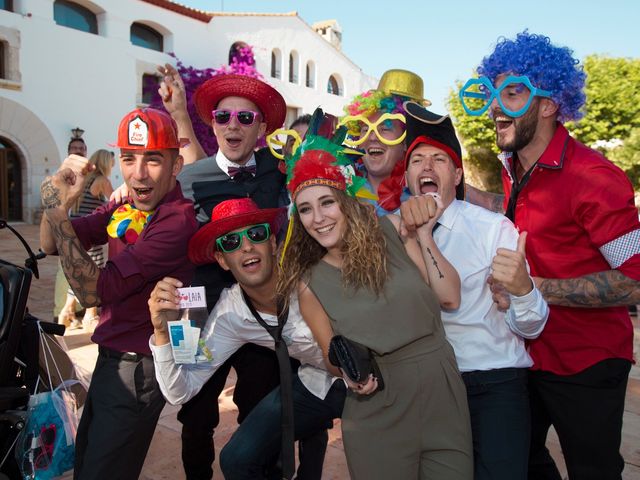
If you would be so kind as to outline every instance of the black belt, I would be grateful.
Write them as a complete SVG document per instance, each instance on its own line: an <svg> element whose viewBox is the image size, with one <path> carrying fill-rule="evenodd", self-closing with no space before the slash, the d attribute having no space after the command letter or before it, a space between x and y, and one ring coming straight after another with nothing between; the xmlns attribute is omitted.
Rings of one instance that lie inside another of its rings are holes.
<svg viewBox="0 0 640 480"><path fill-rule="evenodd" d="M99 345L98 349L101 356L108 358L112 358L120 360L133 362L137 362L145 358L151 358L151 355L144 354L132 352L121 352L104 347L100 346Z"/></svg>

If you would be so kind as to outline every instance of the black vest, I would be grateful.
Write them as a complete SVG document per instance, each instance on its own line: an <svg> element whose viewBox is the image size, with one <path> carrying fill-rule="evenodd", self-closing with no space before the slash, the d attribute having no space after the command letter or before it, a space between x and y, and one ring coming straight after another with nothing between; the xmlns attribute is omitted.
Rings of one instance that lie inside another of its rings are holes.
<svg viewBox="0 0 640 480"><path fill-rule="evenodd" d="M268 149L264 148L255 153L256 163L256 176L241 182L232 180L225 172L220 171L219 180L193 181L192 187L195 204L210 217L213 208L221 202L230 199L248 197L252 198L260 208L275 208L281 205L286 197L285 184L286 176L278 169L278 160L270 153ZM197 267L193 285L204 285L206 289L207 307L210 312L217 301L222 290L236 282L231 273L223 270L217 263ZM214 168L220 170L215 163Z"/></svg>
<svg viewBox="0 0 640 480"><path fill-rule="evenodd" d="M252 198L260 208L274 208L278 206L285 183L285 175L278 170L278 160L269 153L268 149L263 149L255 153L256 161L256 176L241 182L235 181L226 175L226 172L220 172L221 181L212 181L208 179L204 181L194 181L192 186L195 203L210 217L213 208L221 202L230 199L248 197Z"/></svg>

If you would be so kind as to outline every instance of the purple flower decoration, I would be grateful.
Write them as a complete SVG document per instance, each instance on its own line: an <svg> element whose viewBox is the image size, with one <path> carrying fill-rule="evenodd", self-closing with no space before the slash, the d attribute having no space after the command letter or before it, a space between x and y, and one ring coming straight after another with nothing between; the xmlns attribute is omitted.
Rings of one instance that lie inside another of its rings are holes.
<svg viewBox="0 0 640 480"><path fill-rule="evenodd" d="M177 60L176 68L182 78L185 88L187 100L188 111L196 136L202 147L209 156L214 155L218 149L218 145L210 125L205 124L199 117L193 103L192 97L197 88L207 80L217 75L232 74L244 75L262 80L262 76L255 67L255 59L252 48L247 46L237 49L229 65L223 65L218 68L212 68L198 69L191 66L187 66L173 53L169 54ZM163 109L163 105L159 95L155 94L150 106L156 108ZM258 147L266 146L265 138L261 138L258 143Z"/></svg>

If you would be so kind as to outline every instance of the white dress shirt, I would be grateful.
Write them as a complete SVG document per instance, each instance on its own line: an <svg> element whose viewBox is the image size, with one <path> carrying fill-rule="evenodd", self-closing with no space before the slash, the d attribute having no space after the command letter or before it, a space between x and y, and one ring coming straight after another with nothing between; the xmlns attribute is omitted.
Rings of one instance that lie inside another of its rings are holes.
<svg viewBox="0 0 640 480"><path fill-rule="evenodd" d="M242 167L257 166L256 160L254 152L248 161L244 165L240 165L226 158L226 157L219 148L216 154L215 160L219 168L230 176L228 172L230 167L237 168Z"/></svg>
<svg viewBox="0 0 640 480"><path fill-rule="evenodd" d="M175 365L170 344L156 346L154 336L149 342L154 358L156 377L162 392L169 404L183 404L196 395L218 368L245 343L252 343L274 349L274 340L266 330L256 321L244 300L241 289L237 283L224 290L210 315L201 335L213 356L213 361L194 364ZM299 378L308 390L319 398L324 399L332 384L339 377L334 377L326 371L322 353L310 330L300 314L297 295L293 295L291 299L288 319L283 328L282 335L290 355L302 363L298 371ZM277 325L277 316L259 312L266 323L270 325Z"/></svg>
<svg viewBox="0 0 640 480"><path fill-rule="evenodd" d="M514 367L519 368L529 368L533 363L526 349L523 338L534 339L542 332L548 316L548 305L537 288L522 297L510 296L511 305L507 312L500 312L493 300L487 279L491 271L491 264L498 248L516 250L518 234L512 222L504 216L460 200L454 200L445 210L439 221L441 226L434 232L434 239L440 250L457 271L461 281L461 305L457 310L442 311L442 317L447 338L454 348L459 368L461 372Z"/></svg>

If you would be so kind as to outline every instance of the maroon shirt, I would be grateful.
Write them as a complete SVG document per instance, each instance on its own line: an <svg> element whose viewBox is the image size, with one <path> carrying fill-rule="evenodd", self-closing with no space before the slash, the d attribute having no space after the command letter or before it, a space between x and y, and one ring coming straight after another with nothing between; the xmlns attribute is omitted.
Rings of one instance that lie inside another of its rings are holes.
<svg viewBox="0 0 640 480"><path fill-rule="evenodd" d="M526 255L533 276L563 279L578 277L615 268L631 279L640 280L640 225L633 199L633 189L625 173L603 156L572 138L562 125L558 123L554 136L540 158L530 178L518 196L514 223L521 232L527 231ZM528 342L530 354L534 362L533 369L549 371L561 375L575 374L605 359L612 358L632 359L633 328L626 307L580 308L550 305L550 314L546 325L540 337ZM513 159L508 154L503 157L506 168L502 172L506 208L512 185L510 174Z"/></svg>
<svg viewBox="0 0 640 480"><path fill-rule="evenodd" d="M186 286L191 282L195 267L188 260L187 252L188 242L198 227L192 202L184 198L178 182L175 188L165 196L134 244L128 245L121 240L107 236L107 227L113 211L120 205L113 202L97 209L91 214L72 221L74 230L85 248L109 242L109 260L98 276L97 289L101 304L100 320L92 339L97 345L123 352L132 352L151 355L148 342L153 332L147 301L157 281L166 276L177 278Z"/></svg>

